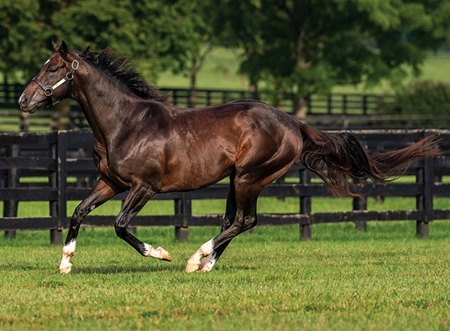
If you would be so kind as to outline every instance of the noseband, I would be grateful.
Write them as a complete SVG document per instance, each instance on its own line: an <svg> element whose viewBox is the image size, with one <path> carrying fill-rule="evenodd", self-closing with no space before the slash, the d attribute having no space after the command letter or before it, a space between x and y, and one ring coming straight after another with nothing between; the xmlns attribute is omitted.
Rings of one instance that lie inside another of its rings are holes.
<svg viewBox="0 0 450 331"><path fill-rule="evenodd" d="M79 63L77 60L73 60L70 71L66 73L65 77L60 80L53 85L52 86L44 84L44 83L35 77L31 80L34 82L43 89L45 96L52 99L51 100L51 101L53 105L59 102L61 100L54 100L52 97L54 90L55 90L64 83L72 81L75 72L78 68L79 67Z"/></svg>

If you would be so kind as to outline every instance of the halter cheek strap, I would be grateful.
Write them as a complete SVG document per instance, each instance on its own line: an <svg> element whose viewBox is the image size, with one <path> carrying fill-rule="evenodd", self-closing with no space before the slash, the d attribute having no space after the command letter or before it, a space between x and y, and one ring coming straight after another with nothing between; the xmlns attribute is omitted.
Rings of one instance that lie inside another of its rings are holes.
<svg viewBox="0 0 450 331"><path fill-rule="evenodd" d="M73 79L75 73L79 66L79 62L75 59L72 63L70 71L66 73L66 75L60 80L53 85L52 86L48 85L45 84L35 77L31 80L34 82L44 90L44 94L48 97L50 98L53 94L54 90L55 90L64 83L69 82ZM52 97L52 104L56 104ZM57 103L59 100L55 102Z"/></svg>

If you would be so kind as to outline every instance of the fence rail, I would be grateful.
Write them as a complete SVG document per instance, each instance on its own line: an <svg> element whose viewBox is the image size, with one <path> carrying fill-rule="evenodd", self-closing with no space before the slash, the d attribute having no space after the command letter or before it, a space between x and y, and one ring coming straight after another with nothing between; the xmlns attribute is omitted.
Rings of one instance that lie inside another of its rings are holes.
<svg viewBox="0 0 450 331"><path fill-rule="evenodd" d="M387 104L391 104L394 100L394 96L390 95L360 94L354 93L335 93L327 95L313 95L307 99L308 114L351 114L368 115L377 113L381 106ZM170 95L172 103L177 106L184 107L200 107L223 103L238 99L255 99L269 102L273 99L268 91L262 90L254 92L248 90L218 89L205 89L199 88L194 90L183 88L172 88L164 87L159 90L164 94ZM17 109L17 101L25 86L21 84L8 84L2 83L0 86L0 108L9 109ZM294 105L291 99L286 95L279 100L279 108L289 113L295 112Z"/></svg>
<svg viewBox="0 0 450 331"><path fill-rule="evenodd" d="M323 124L329 127L338 127L332 123L338 122L345 128L354 126L361 127L366 127L375 123L387 123L381 118L374 121L369 120L374 115L379 115L381 106L392 104L396 99L391 95L357 94L345 94L336 93L328 95L313 95L307 99L307 110L308 121L314 125ZM56 125L51 123L57 121L57 114L49 110L41 110L30 117L18 111L17 101L24 87L20 84L0 84L0 116L2 120L2 131L45 131ZM189 89L175 88L160 88L161 92L170 96L170 102L176 106L184 108L193 107L203 107L227 102L238 99L257 99L273 104L272 98L269 92L263 90L256 92L245 90L197 89L193 91ZM87 127L87 124L78 105L72 101L70 112L67 116L65 129ZM292 100L287 96L278 101L276 106L280 109L289 113L295 113L295 107ZM408 124L408 117L402 116ZM417 117L413 122L417 122L421 118ZM446 122L450 122L450 118L446 117Z"/></svg>
<svg viewBox="0 0 450 331"><path fill-rule="evenodd" d="M447 209L434 209L432 200L437 197L450 198L450 183L439 180L450 175L450 130L368 130L352 132L372 151L379 151L402 147L429 134L439 134L443 155L414 163L407 174L415 177L415 182L410 183L396 182L382 184L372 183L355 183L354 190L362 194L365 198L353 198L353 211L333 213L312 212L312 199L331 196L329 191L323 183L316 181L314 175L303 168L294 167L282 178L264 189L260 196L281 198L292 197L298 198L298 212L289 214L259 214L258 224L265 225L299 224L301 239L311 239L311 228L313 224L337 222L355 222L359 228L364 228L365 222L374 220L383 221L406 220L417 221L417 236L428 237L428 222L437 219L450 219L450 200ZM60 131L47 133L0 133L0 199L3 203L3 216L0 220L0 230L7 230L7 235L12 235L15 230L34 229L42 229L51 230L53 243L61 241L61 230L67 227L69 221L67 207L68 201L77 201L86 197L96 176L96 172L91 156L93 139L90 131ZM225 199L227 195L227 184L220 183L200 190L157 195L156 199L173 201L173 213L161 216L138 216L132 223L136 226L162 225L175 227L177 238L181 240L187 238L188 226L219 225L222 220L222 215L196 215L192 213L192 201L202 199ZM412 197L416 199L416 208L411 210L372 211L367 209L367 196L376 197ZM22 218L17 216L18 204L29 201L49 201L49 213L47 217ZM100 226L113 224L115 216L89 216L83 224L90 226ZM122 201L126 195L120 194L114 198Z"/></svg>
<svg viewBox="0 0 450 331"><path fill-rule="evenodd" d="M357 129L378 128L404 128L427 127L450 127L450 115L383 115L381 111L382 107L393 104L395 100L394 96L390 95L358 94L343 94L336 93L328 95L312 95L307 101L307 108L306 121L312 125L323 128ZM46 131L57 128L62 129L87 128L88 126L79 106L74 102L70 102L70 111L66 112L44 109L37 112L31 116L19 112L17 108L17 100L24 86L17 84L8 85L0 84L0 105L1 131L6 132L29 131ZM242 90L198 89L194 91L178 88L162 88L161 92L170 96L170 102L180 108L195 107L203 107L239 99L256 99L271 103L271 96L265 91L253 92ZM294 103L286 96L279 101L278 108L290 113L294 112Z"/></svg>

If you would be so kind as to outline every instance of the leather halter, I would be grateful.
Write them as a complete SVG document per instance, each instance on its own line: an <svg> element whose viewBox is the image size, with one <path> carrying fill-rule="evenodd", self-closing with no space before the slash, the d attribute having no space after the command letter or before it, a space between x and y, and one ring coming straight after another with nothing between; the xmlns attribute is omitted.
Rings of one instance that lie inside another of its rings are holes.
<svg viewBox="0 0 450 331"><path fill-rule="evenodd" d="M53 105L59 102L61 100L54 100L52 97L54 90L55 90L60 86L67 82L69 82L73 80L74 74L78 68L79 67L79 63L77 60L73 60L70 71L66 73L65 77L64 77L53 85L47 85L45 84L37 78L35 77L31 80L34 82L40 87L43 89L45 96L52 99L51 100L51 101Z"/></svg>

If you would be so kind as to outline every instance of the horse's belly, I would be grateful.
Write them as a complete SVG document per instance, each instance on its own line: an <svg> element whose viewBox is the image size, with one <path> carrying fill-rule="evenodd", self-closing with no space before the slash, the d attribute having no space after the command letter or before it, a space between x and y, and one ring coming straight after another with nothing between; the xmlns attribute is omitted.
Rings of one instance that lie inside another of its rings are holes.
<svg viewBox="0 0 450 331"><path fill-rule="evenodd" d="M161 187L161 192L184 191L193 190L216 183L230 174L234 162L225 155L212 155L214 156L200 158L198 157L192 157L177 164L169 164L164 175Z"/></svg>

